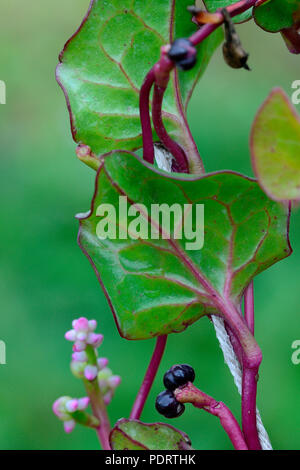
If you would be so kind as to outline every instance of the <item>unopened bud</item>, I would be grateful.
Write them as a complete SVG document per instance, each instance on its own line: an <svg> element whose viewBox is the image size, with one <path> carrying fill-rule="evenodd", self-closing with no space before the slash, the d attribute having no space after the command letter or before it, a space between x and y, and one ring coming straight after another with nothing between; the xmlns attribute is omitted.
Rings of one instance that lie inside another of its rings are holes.
<svg viewBox="0 0 300 470"><path fill-rule="evenodd" d="M97 377L98 370L96 366L91 365L87 365L84 370L84 375L87 380L92 381Z"/></svg>
<svg viewBox="0 0 300 470"><path fill-rule="evenodd" d="M98 367L100 371L105 368L108 364L109 362L107 358L101 357L102 358L98 358L97 361Z"/></svg>
<svg viewBox="0 0 300 470"><path fill-rule="evenodd" d="M63 425L64 427L64 429L66 433L70 433L72 432L74 428L76 423L75 420L71 419L67 421L64 421Z"/></svg>

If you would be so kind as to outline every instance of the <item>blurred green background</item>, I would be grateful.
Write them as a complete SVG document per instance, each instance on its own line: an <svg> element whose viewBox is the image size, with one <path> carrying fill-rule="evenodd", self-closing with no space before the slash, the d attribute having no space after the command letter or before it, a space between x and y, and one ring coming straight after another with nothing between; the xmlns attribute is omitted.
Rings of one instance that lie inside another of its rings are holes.
<svg viewBox="0 0 300 470"><path fill-rule="evenodd" d="M101 353L108 356L114 372L122 375L123 381L110 408L111 422L128 415L153 347L154 341L129 342L119 337L107 304L92 269L76 244L77 222L73 215L88 209L93 189L94 172L76 159L63 95L55 81L54 74L58 54L64 43L76 29L88 7L88 0L63 0L41 1L1 0L0 31L0 78L7 84L7 104L0 107L1 159L1 233L0 297L1 301L0 338L7 344L7 365L0 365L0 449L98 449L95 432L77 427L71 435L65 435L60 424L51 412L52 401L64 394L79 396L83 393L82 384L69 373L70 344L63 337L73 318L80 315L97 318L105 338ZM273 86L280 85L291 96L291 83L300 77L299 58L288 53L280 36L265 33L251 23L238 27L245 47L250 53L251 73L229 69L223 62L220 50L215 55L191 102L189 116L192 130L208 171L229 168L252 175L248 146L249 131L256 111ZM291 238L294 254L257 278L255 285L257 318L256 325L257 337L264 355L259 384L259 406L274 447L278 449L300 449L300 418L299 389L300 367L291 363L291 343L300 337L300 271L300 212L295 209L291 222ZM196 368L198 382L205 391L224 401L239 415L239 398L217 343L212 326L207 319L202 319L179 336L171 335L164 360L142 418L150 423L160 418L154 410L154 398L162 388L162 373L174 362L189 362ZM189 434L196 449L230 449L231 445L216 419L189 407L184 415L172 423Z"/></svg>

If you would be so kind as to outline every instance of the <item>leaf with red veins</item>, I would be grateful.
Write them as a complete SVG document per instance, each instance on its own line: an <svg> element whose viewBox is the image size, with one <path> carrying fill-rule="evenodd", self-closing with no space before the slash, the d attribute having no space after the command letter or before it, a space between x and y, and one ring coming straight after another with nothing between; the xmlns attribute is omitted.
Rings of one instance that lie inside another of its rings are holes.
<svg viewBox="0 0 300 470"><path fill-rule="evenodd" d="M231 306L237 311L244 291L253 277L291 253L288 237L288 226L289 210L284 206L269 199L260 188L256 181L235 173L227 171L198 176L165 173L142 161L132 153L117 151L105 156L96 176L96 187L90 212L80 217L79 245L91 263L104 290L115 318L120 334L127 339L145 339L173 332L180 332L204 315L222 313ZM193 251L187 243L196 241L188 239L190 232L185 231L188 218L182 225L182 217L176 218L169 228L152 212L154 205L163 203L169 206L177 203L182 210L189 209L193 217L193 229L197 233L199 244ZM133 233L130 223L137 217L126 217L127 211L119 211L120 197L127 198L128 210L138 209L136 215L140 217L139 238L126 237L126 222L132 237ZM109 221L110 237L103 239L103 232L99 228L106 216ZM204 227L201 217L195 218L197 204L204 204ZM102 203L112 205L108 213L100 212ZM201 249L201 230L204 229L204 243ZM154 238L151 230L157 229L158 237ZM180 239L180 228L184 225Z"/></svg>
<svg viewBox="0 0 300 470"><path fill-rule="evenodd" d="M251 152L253 167L259 183L265 192L273 199L279 201L300 200L300 117L296 112L285 93L280 89L276 87L270 94L260 109L253 124L251 136Z"/></svg>
<svg viewBox="0 0 300 470"><path fill-rule="evenodd" d="M190 440L186 434L167 424L163 423L151 423L153 424L144 423L138 420L121 419L116 424L112 430L110 436L110 442L112 450L192 450L191 444Z"/></svg>
<svg viewBox="0 0 300 470"><path fill-rule="evenodd" d="M159 58L161 46L169 43L178 37L186 37L192 34L197 28L187 10L190 0L92 0L87 14L80 27L66 44L60 56L60 63L57 68L57 79L64 92L70 113L72 132L75 141L90 148L92 153L98 156L116 149L134 150L142 147L141 125L139 115L139 91L146 74ZM190 164L191 171L196 172L199 161L199 155L188 128L186 118L186 108L196 82L202 75L215 49L222 40L223 35L220 29L206 39L198 48L198 58L196 66L188 72L174 70L163 104L163 115L168 132L185 148ZM95 167L94 159L82 158L88 165Z"/></svg>

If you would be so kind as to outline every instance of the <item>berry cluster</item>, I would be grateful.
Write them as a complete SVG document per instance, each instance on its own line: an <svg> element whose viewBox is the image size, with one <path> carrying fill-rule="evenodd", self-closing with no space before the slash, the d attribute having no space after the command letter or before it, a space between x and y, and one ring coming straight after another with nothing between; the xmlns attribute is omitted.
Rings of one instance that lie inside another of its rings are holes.
<svg viewBox="0 0 300 470"><path fill-rule="evenodd" d="M158 412L167 418L174 418L179 416L185 411L185 406L181 403L176 400L174 393L175 389L195 380L195 374L194 369L190 366L186 364L179 365L175 365L165 373L163 380L164 385L166 389L158 395L156 401L155 405Z"/></svg>
<svg viewBox="0 0 300 470"><path fill-rule="evenodd" d="M168 53L168 57L180 67L184 70L188 70L192 68L196 64L197 58L197 51L196 49L189 40L184 38L176 39L172 44Z"/></svg>

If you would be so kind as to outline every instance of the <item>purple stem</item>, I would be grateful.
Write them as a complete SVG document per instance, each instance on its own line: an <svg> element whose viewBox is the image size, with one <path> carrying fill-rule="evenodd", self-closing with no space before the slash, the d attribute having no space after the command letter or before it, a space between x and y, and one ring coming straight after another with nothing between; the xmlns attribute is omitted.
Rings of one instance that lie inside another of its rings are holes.
<svg viewBox="0 0 300 470"><path fill-rule="evenodd" d="M253 281L251 281L251 282L247 288L246 287L244 298L244 316L249 329L254 336L254 294Z"/></svg>
<svg viewBox="0 0 300 470"><path fill-rule="evenodd" d="M188 164L186 155L184 151L177 142L170 138L164 126L162 118L162 104L164 95L166 88L155 84L154 89L152 108L152 118L154 127L158 136L160 140L167 149L172 154L176 161L173 163L172 170L183 173L188 173Z"/></svg>
<svg viewBox="0 0 300 470"><path fill-rule="evenodd" d="M237 339L243 352L242 357L243 374L242 389L242 419L244 436L250 450L261 449L256 426L256 401L258 369L262 359L261 351L249 329L245 320L242 316L230 302L226 303L216 301L216 305L222 313L225 321ZM144 146L146 146L145 158L152 163L154 159L154 155L149 106L149 98L152 85L156 83L154 93L152 115L155 129L165 146L175 157L179 165L183 168L187 167L185 154L179 145L169 137L163 125L161 113L163 95L168 82L169 75L174 65L167 57L167 53L163 53L160 59L151 70L146 78L141 91L142 97L140 104ZM152 362L157 350L155 350L140 391L138 395L130 417L139 417L156 373L152 374ZM222 11L217 11L214 17L219 14L219 22L204 25L189 38L193 45L199 44L224 22ZM243 0L226 8L233 17L251 8L256 4L258 0ZM150 376L150 386L146 385Z"/></svg>
<svg viewBox="0 0 300 470"><path fill-rule="evenodd" d="M222 402L216 402L216 404L209 407L206 411L218 417L223 428L227 434L236 450L248 450L248 447L246 443L242 432L236 419L228 407Z"/></svg>
<svg viewBox="0 0 300 470"><path fill-rule="evenodd" d="M184 403L192 403L196 408L203 409L213 415L218 417L223 428L227 434L236 450L248 450L248 447L246 443L242 432L236 419L228 407L222 402L217 401L197 388L190 382L183 387L176 389L174 393L178 402Z"/></svg>
<svg viewBox="0 0 300 470"><path fill-rule="evenodd" d="M226 329L228 333L234 350L243 369L242 386L242 426L247 444L250 450L260 450L261 446L258 435L256 421L256 408L257 380L260 362L258 353L258 360L253 362L250 368L245 361L246 359L242 348L237 336L227 324ZM249 330L252 335L254 334L254 310L253 287L253 282L251 282L245 292L245 321Z"/></svg>
<svg viewBox="0 0 300 470"><path fill-rule="evenodd" d="M140 112L140 117L142 130L143 146L143 158L148 162L152 164L154 163L154 151L152 131L150 115L149 108L150 95L151 89L155 81L154 66L149 72L145 78L140 90L139 102Z"/></svg>
<svg viewBox="0 0 300 470"><path fill-rule="evenodd" d="M148 396L154 380L162 358L165 348L167 339L167 335L163 335L158 337L156 343L154 351L152 356L147 370L140 388L135 400L130 416L130 419L139 419L143 410L146 400Z"/></svg>
<svg viewBox="0 0 300 470"><path fill-rule="evenodd" d="M259 366L256 368L243 368L242 389L242 425L245 437L249 450L261 450L261 446L260 441L258 436L256 420L256 405L257 385L257 381Z"/></svg>
<svg viewBox="0 0 300 470"><path fill-rule="evenodd" d="M242 349L242 367L243 371L242 386L242 425L243 431L249 450L260 450L261 448L256 425L256 405L257 383L258 372L262 357L261 351L240 312L238 312L234 306L229 303L225 305L220 305L219 309L223 314L225 320L233 334L237 339Z"/></svg>
<svg viewBox="0 0 300 470"><path fill-rule="evenodd" d="M243 428L247 429L247 441L250 449L261 449L260 441L258 437L256 421L256 406L257 384L259 367L255 370L243 370L243 383L242 387L244 391L244 395L243 399L244 405L242 408L242 416ZM244 303L244 317L250 331L254 336L254 295L253 280L245 290Z"/></svg>
<svg viewBox="0 0 300 470"><path fill-rule="evenodd" d="M92 382L85 380L85 385L90 401L94 416L99 419L100 425L96 429L97 434L103 450L109 450L111 449L109 441L110 428L110 424L107 412L99 386L96 379Z"/></svg>
<svg viewBox="0 0 300 470"><path fill-rule="evenodd" d="M203 41L207 37L224 22L223 14L218 10L213 16L220 15L219 22L211 24L207 24L203 26L189 38L192 44L196 45ZM246 11L252 7L257 3L257 0L243 0L227 7L227 10L230 14L232 18ZM269 0L264 0L267 1Z"/></svg>

